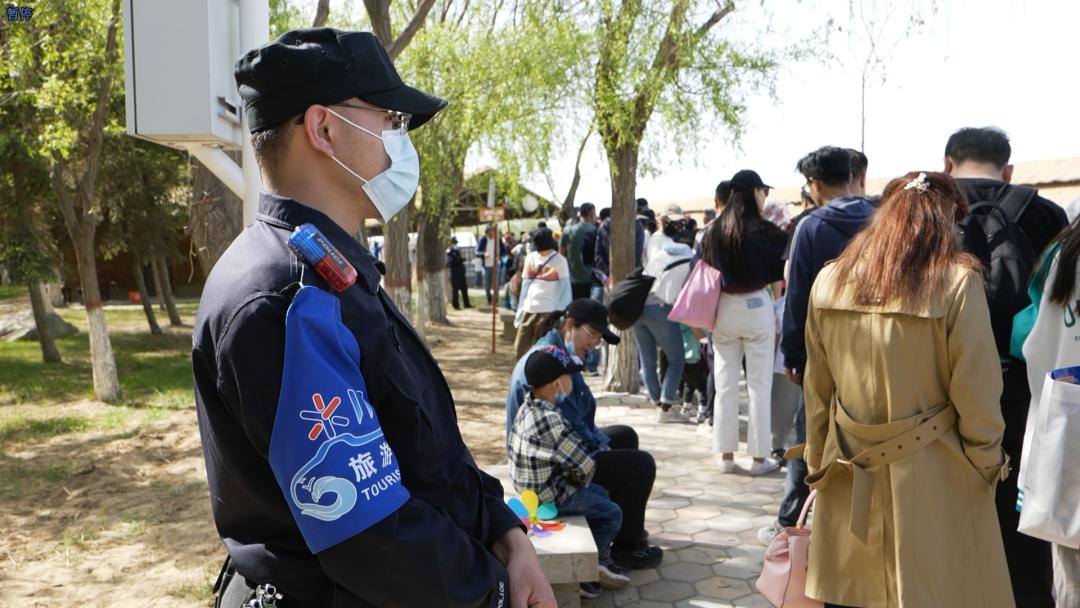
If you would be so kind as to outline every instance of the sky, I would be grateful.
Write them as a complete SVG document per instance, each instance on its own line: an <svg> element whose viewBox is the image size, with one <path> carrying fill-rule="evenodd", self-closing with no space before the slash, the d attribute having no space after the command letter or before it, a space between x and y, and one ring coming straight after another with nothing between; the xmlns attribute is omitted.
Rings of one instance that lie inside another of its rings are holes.
<svg viewBox="0 0 1080 608"><path fill-rule="evenodd" d="M915 35L902 39L899 25L881 36L888 41L902 40L886 58L884 84L879 77L868 87L866 153L870 160L869 177L891 177L916 169L940 170L947 137L959 127L995 125L1010 133L1014 162L1080 156L1080 5L1079 0L936 0L937 8ZM749 96L745 130L738 148L722 132L703 132L698 150L678 158L673 150L680 142L668 142L653 160L658 175L638 177L638 194L654 203L711 195L717 182L744 168L756 169L768 184L779 187L798 186L804 182L793 168L799 157L823 144L859 148L860 106L861 41L838 33L825 42L834 56L851 60L810 60L786 66L775 76L775 98L763 93ZM849 7L861 0L785 0L766 4L772 14L771 29L798 37L808 36L811 23L822 23L821 11L832 10L839 21L849 26ZM583 160L577 202L591 201L602 207L610 205L609 169L595 135ZM572 178L575 149L555 153L550 175L558 200L564 198ZM550 197L553 190L542 175L525 181L535 192ZM746 0L742 20L752 22L763 7ZM472 158L470 164L483 164L484 158Z"/></svg>

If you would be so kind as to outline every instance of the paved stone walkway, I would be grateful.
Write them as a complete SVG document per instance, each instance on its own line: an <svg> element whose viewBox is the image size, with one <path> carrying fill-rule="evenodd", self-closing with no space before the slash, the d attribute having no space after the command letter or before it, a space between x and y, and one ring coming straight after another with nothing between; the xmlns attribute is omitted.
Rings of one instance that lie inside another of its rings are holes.
<svg viewBox="0 0 1080 608"><path fill-rule="evenodd" d="M737 471L733 474L720 474L715 455L710 453L711 439L697 433L694 424L660 424L656 422L656 410L641 396L598 393L597 425L628 424L637 431L642 448L652 453L657 462L657 477L646 515L646 525L652 542L666 551L660 568L631 572L632 586L620 590L606 591L598 599L582 601L585 608L632 607L636 608L687 607L701 608L750 607L768 608L770 604L754 591L753 584L759 573L764 550L755 537L758 529L774 521L782 497L783 471L762 477L749 477L750 458L742 454L736 454Z"/></svg>

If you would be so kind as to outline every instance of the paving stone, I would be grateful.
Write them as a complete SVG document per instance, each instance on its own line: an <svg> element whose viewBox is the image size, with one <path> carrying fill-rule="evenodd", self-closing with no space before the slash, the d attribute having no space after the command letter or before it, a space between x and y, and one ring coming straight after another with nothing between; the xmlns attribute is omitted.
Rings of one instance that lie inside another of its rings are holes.
<svg viewBox="0 0 1080 608"><path fill-rule="evenodd" d="M661 578L692 583L712 577L715 573L709 566L686 562L681 562L666 566L660 567Z"/></svg>
<svg viewBox="0 0 1080 608"><path fill-rule="evenodd" d="M704 520L679 517L679 518L667 521L661 524L662 528L665 533L670 533L690 535L707 530L709 527Z"/></svg>
<svg viewBox="0 0 1080 608"><path fill-rule="evenodd" d="M722 549L701 544L696 543L690 547L677 551L680 562L685 562L710 566L721 562L729 557L726 551Z"/></svg>
<svg viewBox="0 0 1080 608"><path fill-rule="evenodd" d="M697 582L695 586L698 592L707 597L719 599L732 600L743 597L751 593L751 588L745 581L733 578L715 576L705 580Z"/></svg>
<svg viewBox="0 0 1080 608"><path fill-rule="evenodd" d="M756 579L760 572L760 565L755 563L750 563L740 560L725 559L712 566L713 572L717 575L725 577L746 580Z"/></svg>
<svg viewBox="0 0 1080 608"><path fill-rule="evenodd" d="M613 605L619 607L628 605L640 600L640 594L637 586L633 585L608 592L604 594L612 599Z"/></svg>
<svg viewBox="0 0 1080 608"><path fill-rule="evenodd" d="M644 586L639 589L639 593L643 599L661 602L673 603L683 599L687 599L695 594L695 587L689 583L679 581L662 579L662 580Z"/></svg>
<svg viewBox="0 0 1080 608"><path fill-rule="evenodd" d="M737 534L712 529L694 534L693 537L695 543L711 545L726 548L739 544L740 540Z"/></svg>
<svg viewBox="0 0 1080 608"><path fill-rule="evenodd" d="M668 554L683 548L693 545L695 541L692 536L684 534L662 532L655 534L650 534L650 541L651 543L665 548L664 560L666 564L668 559Z"/></svg>
<svg viewBox="0 0 1080 608"><path fill-rule="evenodd" d="M660 523L675 519L677 516L677 511L672 509L651 508L647 508L645 515L645 521L647 522Z"/></svg>
<svg viewBox="0 0 1080 608"><path fill-rule="evenodd" d="M725 515L708 519L705 523L709 529L735 534L755 529L753 523L749 520L741 517L729 516Z"/></svg>
<svg viewBox="0 0 1080 608"><path fill-rule="evenodd" d="M762 596L756 593L736 600L733 605L739 608L773 608L772 604Z"/></svg>
<svg viewBox="0 0 1080 608"><path fill-rule="evenodd" d="M679 602L675 604L675 608L733 608L735 605L729 602L712 598L707 598L699 595Z"/></svg>
<svg viewBox="0 0 1080 608"><path fill-rule="evenodd" d="M774 500L772 497L764 494L754 493L747 492L733 496L731 501L738 503L743 503L762 506L769 504Z"/></svg>
<svg viewBox="0 0 1080 608"><path fill-rule="evenodd" d="M687 498L665 495L658 498L650 499L647 504L647 508L658 508L675 509L690 506L690 502Z"/></svg>
<svg viewBox="0 0 1080 608"><path fill-rule="evenodd" d="M660 575L659 570L655 568L650 569L634 570L627 573L631 581L631 585L636 588L660 580Z"/></svg>
<svg viewBox="0 0 1080 608"><path fill-rule="evenodd" d="M690 518L706 520L711 518L720 516L727 513L717 505L711 504L699 504L692 498L690 506L681 508L677 510L679 518Z"/></svg>
<svg viewBox="0 0 1080 608"><path fill-rule="evenodd" d="M704 493L701 488L683 485L678 485L667 488L666 491L667 495L690 498L698 496Z"/></svg>

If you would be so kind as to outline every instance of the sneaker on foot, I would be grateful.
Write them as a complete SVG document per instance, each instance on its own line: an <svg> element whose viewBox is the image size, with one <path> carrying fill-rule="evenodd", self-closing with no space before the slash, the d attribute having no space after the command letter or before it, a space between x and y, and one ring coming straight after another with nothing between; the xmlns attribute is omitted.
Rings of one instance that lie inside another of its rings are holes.
<svg viewBox="0 0 1080 608"><path fill-rule="evenodd" d="M770 526L761 528L757 531L757 539L762 545L766 547L770 546L775 536L780 532L782 528L778 522L776 522Z"/></svg>
<svg viewBox="0 0 1080 608"><path fill-rule="evenodd" d="M721 459L719 462L720 473L725 474L730 474L735 472L736 468L735 461L733 460L729 460Z"/></svg>
<svg viewBox="0 0 1080 608"><path fill-rule="evenodd" d="M696 433L702 436L711 438L713 435L713 427L706 420L697 425Z"/></svg>
<svg viewBox="0 0 1080 608"><path fill-rule="evenodd" d="M611 558L619 568L627 571L654 568L661 563L663 556L663 551L660 547L648 545L644 540L626 548L613 547Z"/></svg>
<svg viewBox="0 0 1080 608"><path fill-rule="evenodd" d="M754 461L749 472L751 476L760 476L769 474L779 470L780 466L775 462L767 460L759 462Z"/></svg>
<svg viewBox="0 0 1080 608"><path fill-rule="evenodd" d="M594 599L600 596L604 590L597 582L584 582L579 585L579 596L586 599Z"/></svg>
<svg viewBox="0 0 1080 608"><path fill-rule="evenodd" d="M608 589L616 589L628 586L631 581L610 559L608 561L599 563L599 583L601 587Z"/></svg>
<svg viewBox="0 0 1080 608"><path fill-rule="evenodd" d="M662 423L683 423L688 421L687 416L683 415L680 409L673 405L669 410L657 409L657 422Z"/></svg>

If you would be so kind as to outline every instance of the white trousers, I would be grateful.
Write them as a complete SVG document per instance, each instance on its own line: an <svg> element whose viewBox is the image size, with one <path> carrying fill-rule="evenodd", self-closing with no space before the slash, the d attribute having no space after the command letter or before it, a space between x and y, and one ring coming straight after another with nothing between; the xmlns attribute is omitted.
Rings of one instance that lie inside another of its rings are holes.
<svg viewBox="0 0 1080 608"><path fill-rule="evenodd" d="M771 442L770 406L775 352L775 319L770 297L765 290L747 294L722 294L719 301L716 324L713 332L715 400L714 407L713 452L732 453L738 450L739 434L739 382L744 356L749 404L749 425L747 439L747 449L751 457L764 458L770 454Z"/></svg>

